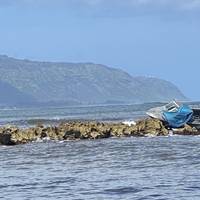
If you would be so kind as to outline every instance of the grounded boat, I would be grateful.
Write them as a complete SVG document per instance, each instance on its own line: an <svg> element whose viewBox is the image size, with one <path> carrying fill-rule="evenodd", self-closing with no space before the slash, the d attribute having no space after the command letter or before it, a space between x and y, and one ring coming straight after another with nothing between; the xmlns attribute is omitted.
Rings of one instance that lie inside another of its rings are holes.
<svg viewBox="0 0 200 200"><path fill-rule="evenodd" d="M177 103L176 101L172 101L166 105L159 107L153 108L148 111L147 114L148 115L153 118L159 119L163 121L171 128L179 128L183 126L190 121L191 121L193 115L193 111L189 106L182 104Z"/></svg>
<svg viewBox="0 0 200 200"><path fill-rule="evenodd" d="M200 130L200 108L192 108L193 112L192 118L191 119L188 123L189 125L196 128Z"/></svg>

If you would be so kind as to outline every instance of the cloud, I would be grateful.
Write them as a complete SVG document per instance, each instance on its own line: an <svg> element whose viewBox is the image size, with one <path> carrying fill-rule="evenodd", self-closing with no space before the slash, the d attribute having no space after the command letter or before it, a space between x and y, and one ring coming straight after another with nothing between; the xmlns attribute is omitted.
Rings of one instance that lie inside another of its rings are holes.
<svg viewBox="0 0 200 200"><path fill-rule="evenodd" d="M90 6L100 6L105 5L103 6L109 5L113 5L114 7L120 5L127 6L131 6L132 8L137 7L143 7L147 6L152 7L156 6L163 7L168 6L173 7L179 9L183 9L181 8L187 9L191 9L200 8L200 0L74 0L76 1L84 4L84 3Z"/></svg>
<svg viewBox="0 0 200 200"><path fill-rule="evenodd" d="M138 15L147 15L168 14L166 15L175 14L181 14L185 13L194 14L198 13L200 10L200 0L73 0L81 4L86 11L90 11L96 16L111 17L115 16L126 17L130 17Z"/></svg>
<svg viewBox="0 0 200 200"><path fill-rule="evenodd" d="M36 7L41 8L59 8L67 10L73 10L82 11L82 13L91 13L95 15L104 15L102 16L111 15L123 15L128 13L128 15L134 15L134 13L145 12L150 12L175 11L182 12L186 11L191 12L200 11L200 0L0 0L0 7L5 6L15 6L19 7L23 6L35 8Z"/></svg>

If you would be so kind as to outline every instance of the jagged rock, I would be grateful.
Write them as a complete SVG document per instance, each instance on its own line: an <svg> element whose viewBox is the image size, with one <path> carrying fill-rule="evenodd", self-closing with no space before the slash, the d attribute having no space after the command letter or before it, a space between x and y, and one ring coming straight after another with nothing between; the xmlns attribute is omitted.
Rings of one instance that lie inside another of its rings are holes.
<svg viewBox="0 0 200 200"><path fill-rule="evenodd" d="M48 138L52 140L68 140L91 139L97 139L113 137L121 137L140 136L144 137L145 136L165 136L169 134L168 130L165 126L162 121L156 119L146 118L148 119L139 120L134 124L130 126L122 123L111 123L89 122L73 122L61 123L60 125L52 127L50 126L46 127L40 124L35 127L25 128L27 129L21 129L17 127L10 126L0 127L0 144L5 145L11 145L22 144L43 139ZM183 128L174 130L174 134L189 135L200 135L200 131L187 125Z"/></svg>
<svg viewBox="0 0 200 200"><path fill-rule="evenodd" d="M182 128L177 129L173 129L173 133L177 135L200 135L200 131L198 130L194 127L188 126L190 125L186 125Z"/></svg>
<svg viewBox="0 0 200 200"><path fill-rule="evenodd" d="M11 133L7 132L3 132L5 133L0 133L0 144L3 145L14 145L15 144L11 139Z"/></svg>
<svg viewBox="0 0 200 200"><path fill-rule="evenodd" d="M169 134L167 129L160 120L156 119L146 118L148 119L141 120L136 123L136 131L135 129L136 133L137 133L142 136L154 135L155 136L161 136L161 135L165 136Z"/></svg>

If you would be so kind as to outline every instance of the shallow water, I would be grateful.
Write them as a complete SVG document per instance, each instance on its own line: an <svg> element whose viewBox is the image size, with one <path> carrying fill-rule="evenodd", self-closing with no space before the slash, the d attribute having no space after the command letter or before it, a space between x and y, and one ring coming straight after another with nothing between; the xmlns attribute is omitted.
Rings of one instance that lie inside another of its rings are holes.
<svg viewBox="0 0 200 200"><path fill-rule="evenodd" d="M138 119L145 116L145 111L154 106L160 105L160 103L151 103L147 104L123 105L109 105L89 106L85 106L71 107L67 106L57 107L43 107L21 108L14 108L6 109L0 108L0 126L8 123L11 124L23 126L28 126L33 125L38 122L41 122L45 124L49 124L58 123L62 120L101 120L99 121L131 120Z"/></svg>
<svg viewBox="0 0 200 200"><path fill-rule="evenodd" d="M176 136L171 137L136 138L106 139L91 141L61 142L50 142L34 143L10 147L0 146L0 192L0 198L7 199L70 199L74 200L83 199L99 200L106 199L111 199L162 200L200 200L200 137Z"/></svg>

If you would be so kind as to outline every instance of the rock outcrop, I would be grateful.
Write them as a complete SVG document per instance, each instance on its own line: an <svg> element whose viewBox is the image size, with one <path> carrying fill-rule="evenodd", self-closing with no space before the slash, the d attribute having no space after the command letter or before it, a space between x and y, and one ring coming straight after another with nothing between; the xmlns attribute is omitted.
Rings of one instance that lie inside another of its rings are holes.
<svg viewBox="0 0 200 200"><path fill-rule="evenodd" d="M121 123L113 123L91 122L70 122L62 123L57 126L48 126L38 125L34 127L26 128L25 129L17 127L11 126L5 126L0 128L0 144L5 145L10 145L23 144L35 141L46 138L59 141L62 140L69 140L92 139L97 139L113 137L126 137L135 136L139 137L154 136L167 136L169 133L168 129L165 126L160 120L147 118L148 119L139 120L136 124L131 126ZM183 127L185 128L174 130L174 134L191 135L196 135L200 134L199 130L197 130L188 126Z"/></svg>
<svg viewBox="0 0 200 200"><path fill-rule="evenodd" d="M200 131L195 128L190 126L186 124L183 128L175 129L173 129L173 133L177 135L200 135Z"/></svg>

